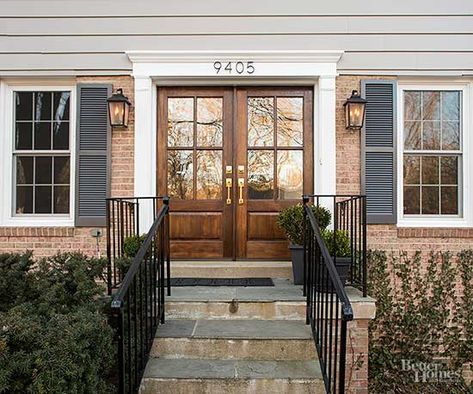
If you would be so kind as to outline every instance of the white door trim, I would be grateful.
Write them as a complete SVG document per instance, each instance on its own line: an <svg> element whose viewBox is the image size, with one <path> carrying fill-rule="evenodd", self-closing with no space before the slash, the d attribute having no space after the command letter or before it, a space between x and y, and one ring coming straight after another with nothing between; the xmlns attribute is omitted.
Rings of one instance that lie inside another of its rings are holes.
<svg viewBox="0 0 473 394"><path fill-rule="evenodd" d="M133 75L135 79L135 103L134 196L151 196L156 194L156 162L157 104L157 87L168 85L247 85L314 85L314 171L315 179L314 186L316 194L336 194L336 131L335 110L336 102L335 79L337 75L337 64L343 53L342 51L313 51L309 50L279 51L245 51L130 51L126 53L133 65ZM238 73L221 70L217 72L213 65L216 60L224 65L229 62L242 62L245 66L251 61L255 71L250 74L244 72ZM142 208L140 214L143 225L142 231L146 231L151 223L151 214Z"/></svg>

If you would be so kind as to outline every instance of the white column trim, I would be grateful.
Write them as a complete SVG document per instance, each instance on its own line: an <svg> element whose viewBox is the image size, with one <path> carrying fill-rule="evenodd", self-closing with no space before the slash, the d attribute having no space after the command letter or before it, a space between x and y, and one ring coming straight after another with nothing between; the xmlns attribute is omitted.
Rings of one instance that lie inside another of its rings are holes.
<svg viewBox="0 0 473 394"><path fill-rule="evenodd" d="M335 76L320 76L318 83L317 105L315 108L314 119L317 126L316 132L314 165L315 173L315 194L336 194L336 91Z"/></svg>

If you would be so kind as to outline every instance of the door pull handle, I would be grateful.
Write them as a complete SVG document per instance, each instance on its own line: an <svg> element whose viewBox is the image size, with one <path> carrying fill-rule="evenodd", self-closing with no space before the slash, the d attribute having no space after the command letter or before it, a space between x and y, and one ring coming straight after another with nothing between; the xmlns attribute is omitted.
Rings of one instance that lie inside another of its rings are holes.
<svg viewBox="0 0 473 394"><path fill-rule="evenodd" d="M244 178L238 178L239 195L239 199L238 201L241 206L244 202L243 195L243 188L245 184L245 182Z"/></svg>
<svg viewBox="0 0 473 394"><path fill-rule="evenodd" d="M226 178L226 185L227 193L226 204L229 205L232 203L231 196L232 182L232 178Z"/></svg>

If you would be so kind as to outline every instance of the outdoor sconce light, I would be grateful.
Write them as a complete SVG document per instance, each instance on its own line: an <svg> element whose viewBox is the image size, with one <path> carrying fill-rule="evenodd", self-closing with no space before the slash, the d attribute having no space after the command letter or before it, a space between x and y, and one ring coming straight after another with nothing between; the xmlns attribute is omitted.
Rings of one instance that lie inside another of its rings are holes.
<svg viewBox="0 0 473 394"><path fill-rule="evenodd" d="M111 127L127 127L129 118L129 112L131 104L126 96L123 95L123 91L121 88L116 90L118 91L107 99L109 116L109 119Z"/></svg>
<svg viewBox="0 0 473 394"><path fill-rule="evenodd" d="M353 90L351 97L347 99L343 106L345 107L346 128L351 129L360 130L363 126L365 115L365 111L367 100L363 99L359 94L357 90Z"/></svg>

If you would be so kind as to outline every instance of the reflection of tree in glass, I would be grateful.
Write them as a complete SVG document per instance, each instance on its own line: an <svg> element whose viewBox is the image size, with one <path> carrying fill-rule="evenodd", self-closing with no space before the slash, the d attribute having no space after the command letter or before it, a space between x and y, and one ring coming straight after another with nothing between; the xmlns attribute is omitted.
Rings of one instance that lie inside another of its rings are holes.
<svg viewBox="0 0 473 394"><path fill-rule="evenodd" d="M248 153L248 183L250 198L273 198L274 180L274 151L258 151L250 150Z"/></svg>
<svg viewBox="0 0 473 394"><path fill-rule="evenodd" d="M278 146L302 146L303 124L302 122L303 118L303 99L299 97L277 97L277 120Z"/></svg>
<svg viewBox="0 0 473 394"><path fill-rule="evenodd" d="M197 146L221 146L223 137L223 116L222 112L223 102L222 98L197 98Z"/></svg>
<svg viewBox="0 0 473 394"><path fill-rule="evenodd" d="M197 199L216 199L221 198L222 180L222 155L221 151L214 150L212 151L197 151Z"/></svg>
<svg viewBox="0 0 473 394"><path fill-rule="evenodd" d="M274 99L271 97L253 97L248 99L248 146L272 146L274 142L274 137L273 133L274 127Z"/></svg>
<svg viewBox="0 0 473 394"><path fill-rule="evenodd" d="M193 176L192 151L169 151L168 158L168 192L170 197L182 199L193 199Z"/></svg>
<svg viewBox="0 0 473 394"><path fill-rule="evenodd" d="M194 113L193 106L194 98L168 98L168 146L189 147L193 145L193 129Z"/></svg>

